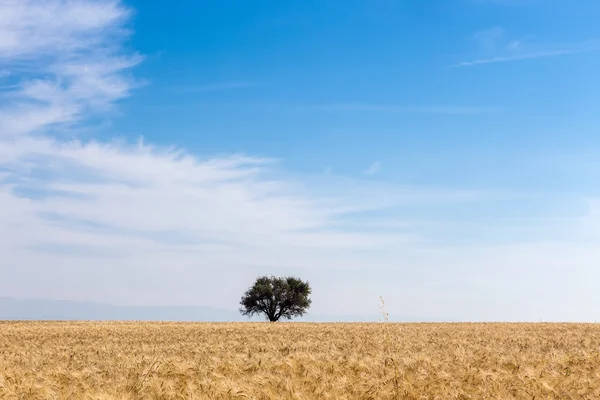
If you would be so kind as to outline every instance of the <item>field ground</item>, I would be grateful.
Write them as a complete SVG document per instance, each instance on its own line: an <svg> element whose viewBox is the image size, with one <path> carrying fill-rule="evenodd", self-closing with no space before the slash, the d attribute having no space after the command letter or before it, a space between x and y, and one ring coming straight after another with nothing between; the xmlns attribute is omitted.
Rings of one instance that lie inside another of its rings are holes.
<svg viewBox="0 0 600 400"><path fill-rule="evenodd" d="M600 399L600 325L568 324L399 324L215 323L41 322L0 322L0 399L11 399L300 399Z"/></svg>

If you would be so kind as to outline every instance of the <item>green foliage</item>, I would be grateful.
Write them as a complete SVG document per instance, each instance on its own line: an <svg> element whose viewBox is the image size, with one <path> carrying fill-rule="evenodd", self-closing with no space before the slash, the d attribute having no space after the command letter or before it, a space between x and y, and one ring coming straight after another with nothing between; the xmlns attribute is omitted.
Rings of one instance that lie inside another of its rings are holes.
<svg viewBox="0 0 600 400"><path fill-rule="evenodd" d="M263 313L268 321L275 322L282 318L290 320L294 317L302 316L311 305L311 301L309 298L311 291L310 284L294 277L286 277L262 276L257 279L252 287L246 291L241 300L241 305L240 312L244 315L251 316Z"/></svg>

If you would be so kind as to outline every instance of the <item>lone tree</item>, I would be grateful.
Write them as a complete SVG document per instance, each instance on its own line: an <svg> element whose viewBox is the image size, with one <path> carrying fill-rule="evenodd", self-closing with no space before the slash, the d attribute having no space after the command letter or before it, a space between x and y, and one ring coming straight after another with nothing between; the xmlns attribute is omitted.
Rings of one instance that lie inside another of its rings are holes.
<svg viewBox="0 0 600 400"><path fill-rule="evenodd" d="M310 306L311 302L308 296L312 293L308 282L304 282L294 277L287 277L283 278L271 276L258 277L252 287L248 289L242 297L240 302L241 306L240 311L242 315L251 316L258 314L265 314L267 320L271 322L276 322L282 317L289 320L297 316L302 316Z"/></svg>

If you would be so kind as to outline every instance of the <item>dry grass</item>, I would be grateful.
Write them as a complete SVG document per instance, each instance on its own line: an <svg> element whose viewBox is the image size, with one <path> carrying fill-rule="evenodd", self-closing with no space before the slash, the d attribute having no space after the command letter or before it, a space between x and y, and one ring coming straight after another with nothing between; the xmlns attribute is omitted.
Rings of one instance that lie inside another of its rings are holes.
<svg viewBox="0 0 600 400"><path fill-rule="evenodd" d="M6 322L0 324L0 398L7 399L242 399L600 399L600 325L540 324L306 324L302 323L286 324L250 323L245 324Z"/></svg>

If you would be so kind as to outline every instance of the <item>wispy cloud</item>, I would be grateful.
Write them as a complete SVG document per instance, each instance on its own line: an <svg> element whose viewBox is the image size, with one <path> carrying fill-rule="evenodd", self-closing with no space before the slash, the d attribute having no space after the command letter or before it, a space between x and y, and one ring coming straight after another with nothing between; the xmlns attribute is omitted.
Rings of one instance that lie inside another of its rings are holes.
<svg viewBox="0 0 600 400"><path fill-rule="evenodd" d="M71 2L55 1L39 2L32 0L10 0L0 3L0 69L9 71L19 78L19 84L3 94L11 98L13 106L3 108L0 117L0 136L24 134L51 127L56 124L73 123L92 112L109 108L114 101L126 97L135 83L121 72L138 64L143 58L135 54L123 55L120 44L128 37L124 25L131 12L115 1L77 1Z"/></svg>
<svg viewBox="0 0 600 400"><path fill-rule="evenodd" d="M381 168L381 163L379 162L373 162L364 172L364 174L368 175L372 175L378 172Z"/></svg>
<svg viewBox="0 0 600 400"><path fill-rule="evenodd" d="M523 39L510 38L502 28L497 27L478 32L474 36L474 40L477 46L480 57L475 59L458 63L454 67L467 67L485 64L501 63L524 60L557 57L589 52L600 51L600 41L595 39L587 40L575 43L560 43L548 44L530 43L530 41Z"/></svg>
<svg viewBox="0 0 600 400"><path fill-rule="evenodd" d="M178 90L184 92L207 92L224 91L228 90L246 88L260 86L267 84L263 82L245 81L233 81L231 82L223 82L213 83L198 85L192 85L179 87Z"/></svg>
<svg viewBox="0 0 600 400"><path fill-rule="evenodd" d="M5 0L0 3L0 58L14 63L18 61L30 61L33 54L40 63L44 56L56 60L58 55L74 55L79 51L84 51L88 56L93 48L100 45L102 49L95 50L96 56L119 42L119 37L126 33L123 24L130 16L130 10L122 6L119 1L48 1L40 2L36 0ZM108 27L110 32L104 31Z"/></svg>
<svg viewBox="0 0 600 400"><path fill-rule="evenodd" d="M327 104L307 106L302 106L298 109L308 110L329 111L337 111L344 112L348 111L359 112L401 113L412 114L410 113L423 114L437 114L460 115L470 115L492 113L498 112L499 108L489 107L465 106L411 106L391 104L355 103L336 103L332 104Z"/></svg>
<svg viewBox="0 0 600 400"><path fill-rule="evenodd" d="M461 62L455 66L462 67L474 66L476 65L498 63L516 61L523 60L541 58L557 57L560 56L580 53L593 50L557 50L553 51L540 52L532 53L528 53L510 56L504 56L481 59L471 61Z"/></svg>

